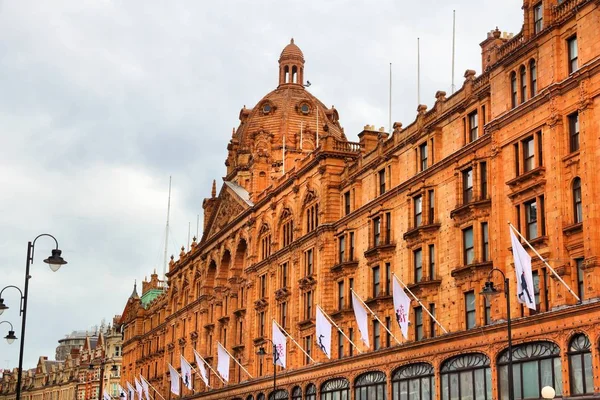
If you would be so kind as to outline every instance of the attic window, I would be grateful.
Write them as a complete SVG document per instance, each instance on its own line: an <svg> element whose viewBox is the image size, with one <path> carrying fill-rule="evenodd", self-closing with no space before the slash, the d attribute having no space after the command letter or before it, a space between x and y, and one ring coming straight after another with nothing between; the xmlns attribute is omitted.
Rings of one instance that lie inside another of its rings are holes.
<svg viewBox="0 0 600 400"><path fill-rule="evenodd" d="M266 114L270 113L272 110L272 109L271 105L267 103L268 104L264 104L262 108L263 113Z"/></svg>
<svg viewBox="0 0 600 400"><path fill-rule="evenodd" d="M301 112L304 114L308 114L309 112L309 106L306 104L302 104L301 107Z"/></svg>

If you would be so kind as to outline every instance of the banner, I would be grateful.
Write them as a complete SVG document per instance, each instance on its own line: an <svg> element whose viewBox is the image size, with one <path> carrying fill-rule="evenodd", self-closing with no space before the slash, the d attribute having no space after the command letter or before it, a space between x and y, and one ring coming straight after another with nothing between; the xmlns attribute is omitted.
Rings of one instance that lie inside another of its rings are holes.
<svg viewBox="0 0 600 400"><path fill-rule="evenodd" d="M130 384L127 380L126 385L128 389L128 400L135 400L135 390L131 384Z"/></svg>
<svg viewBox="0 0 600 400"><path fill-rule="evenodd" d="M176 369L170 364L168 364L170 372L171 392L179 397L180 393L180 384L179 380L180 376Z"/></svg>
<svg viewBox="0 0 600 400"><path fill-rule="evenodd" d="M394 276L393 283L393 300L396 318L402 332L403 338L408 339L409 316L410 306L411 301L398 281L399 280Z"/></svg>
<svg viewBox="0 0 600 400"><path fill-rule="evenodd" d="M324 353L331 360L331 334L332 326L328 319L324 315L320 307L317 307L316 312L316 339L317 345Z"/></svg>
<svg viewBox="0 0 600 400"><path fill-rule="evenodd" d="M517 281L517 288L518 302L524 304L529 308L536 311L536 306L531 264L531 258L514 233L510 228L511 242Z"/></svg>
<svg viewBox="0 0 600 400"><path fill-rule="evenodd" d="M228 382L229 380L230 358L228 353L222 345L219 342L218 345L217 369L217 370L223 379Z"/></svg>
<svg viewBox="0 0 600 400"><path fill-rule="evenodd" d="M135 385L136 391L138 395L138 400L143 400L142 397L142 393L143 389L137 378L137 377L134 378L135 382Z"/></svg>
<svg viewBox="0 0 600 400"><path fill-rule="evenodd" d="M272 338L274 349L274 355L276 355L274 362L275 364L280 366L286 369L286 363L287 339L285 335L281 331L273 319L272 326Z"/></svg>
<svg viewBox="0 0 600 400"><path fill-rule="evenodd" d="M209 378L205 363L201 356L194 349L194 352L196 363L200 372L200 376L203 381L207 387L210 387L209 382Z"/></svg>
<svg viewBox="0 0 600 400"><path fill-rule="evenodd" d="M121 386L120 384L117 384L118 394L119 400L125 400L127 399L127 395L125 391Z"/></svg>
<svg viewBox="0 0 600 400"><path fill-rule="evenodd" d="M361 338L365 345L370 348L368 321L369 320L367 312L359 300L353 292L352 294L352 301L355 317L357 322L358 328L361 334Z"/></svg>
<svg viewBox="0 0 600 400"><path fill-rule="evenodd" d="M191 366L184 357L182 354L180 357L181 370L181 374L183 383L189 390L193 390L192 370Z"/></svg>
<svg viewBox="0 0 600 400"><path fill-rule="evenodd" d="M143 390L144 395L146 399L147 400L151 400L149 393L149 385L145 378L140 374L140 380Z"/></svg>

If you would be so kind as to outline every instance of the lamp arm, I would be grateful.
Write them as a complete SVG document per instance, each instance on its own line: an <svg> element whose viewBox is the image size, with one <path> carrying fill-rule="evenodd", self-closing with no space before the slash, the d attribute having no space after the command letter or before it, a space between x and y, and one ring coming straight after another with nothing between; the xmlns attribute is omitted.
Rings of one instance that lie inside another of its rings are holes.
<svg viewBox="0 0 600 400"><path fill-rule="evenodd" d="M489 271L487 280L490 281L494 271L496 271L500 273L502 277L504 284L504 292L505 296L508 296L509 295L508 290L508 280L504 272L498 268L494 267Z"/></svg>
<svg viewBox="0 0 600 400"><path fill-rule="evenodd" d="M56 238L53 235L45 233L38 235L31 243L30 241L31 251L31 255L29 260L32 264L33 263L34 255L35 244L37 240L38 239L45 236L50 237L54 240L56 246L55 249L58 249L58 242Z"/></svg>
<svg viewBox="0 0 600 400"><path fill-rule="evenodd" d="M14 327L13 327L12 323L9 323L11 322L4 320L6 321L0 321L0 324L5 323L9 324L10 326L10 330L13 331L14 331Z"/></svg>

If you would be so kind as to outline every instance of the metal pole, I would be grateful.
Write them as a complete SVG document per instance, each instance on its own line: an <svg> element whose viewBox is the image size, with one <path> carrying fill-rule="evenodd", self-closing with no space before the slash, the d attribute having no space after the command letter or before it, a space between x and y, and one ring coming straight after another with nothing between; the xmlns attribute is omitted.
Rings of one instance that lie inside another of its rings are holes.
<svg viewBox="0 0 600 400"><path fill-rule="evenodd" d="M16 400L20 400L21 398L22 372L23 360L25 337L26 319L27 306L28 292L28 284L30 276L29 274L31 258L32 258L33 242L28 242L26 265L25 278L23 299L22 304L22 322L21 335L19 357L18 373L17 377Z"/></svg>
<svg viewBox="0 0 600 400"><path fill-rule="evenodd" d="M512 351L512 334L511 325L510 304L509 279L505 277L504 283L505 285L505 293L507 309L507 319L508 341L508 350L509 354L508 359L508 382L509 400L514 400L513 377Z"/></svg>

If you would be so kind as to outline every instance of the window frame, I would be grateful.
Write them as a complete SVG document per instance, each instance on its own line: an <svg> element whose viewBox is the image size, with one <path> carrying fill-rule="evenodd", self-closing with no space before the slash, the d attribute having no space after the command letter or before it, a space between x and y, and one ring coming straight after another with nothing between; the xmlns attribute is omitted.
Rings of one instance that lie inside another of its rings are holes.
<svg viewBox="0 0 600 400"><path fill-rule="evenodd" d="M469 226L462 229L463 254L463 261L465 266L473 264L475 260L475 245L474 230L473 226ZM468 232L470 232L470 244L468 241Z"/></svg>
<svg viewBox="0 0 600 400"><path fill-rule="evenodd" d="M419 164L420 168L420 172L425 171L428 167L428 142L426 141L419 145L419 158L420 162Z"/></svg>
<svg viewBox="0 0 600 400"><path fill-rule="evenodd" d="M566 39L567 45L568 69L569 75L575 72L579 69L578 60L578 44L577 37L578 36L574 35Z"/></svg>
<svg viewBox="0 0 600 400"><path fill-rule="evenodd" d="M477 317L476 308L477 308L475 292L472 290L470 291L464 292L465 317L465 329L467 330L472 329L477 327Z"/></svg>
<svg viewBox="0 0 600 400"><path fill-rule="evenodd" d="M569 141L569 149L571 153L579 152L580 148L580 129L579 112L577 111L568 115Z"/></svg>
<svg viewBox="0 0 600 400"><path fill-rule="evenodd" d="M543 3L541 2L533 6L533 12L534 30L534 34L536 34L540 33L543 29Z"/></svg>
<svg viewBox="0 0 600 400"><path fill-rule="evenodd" d="M573 210L574 224L583 223L583 208L582 201L581 182L581 178L577 177L573 178L572 187Z"/></svg>
<svg viewBox="0 0 600 400"><path fill-rule="evenodd" d="M475 110L468 114L469 134L469 143L474 141L478 139L479 135L479 127L478 112L479 111Z"/></svg>
<svg viewBox="0 0 600 400"><path fill-rule="evenodd" d="M414 283L418 283L422 281L423 281L424 276L423 275L423 255L422 248L418 248L418 249L413 250L413 269Z"/></svg>
<svg viewBox="0 0 600 400"><path fill-rule="evenodd" d="M473 176L473 169L474 168L470 167L462 170L462 184L463 204L468 204L474 200Z"/></svg>

